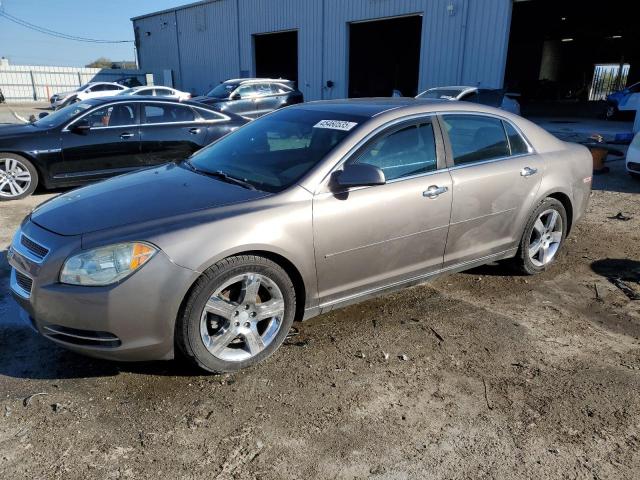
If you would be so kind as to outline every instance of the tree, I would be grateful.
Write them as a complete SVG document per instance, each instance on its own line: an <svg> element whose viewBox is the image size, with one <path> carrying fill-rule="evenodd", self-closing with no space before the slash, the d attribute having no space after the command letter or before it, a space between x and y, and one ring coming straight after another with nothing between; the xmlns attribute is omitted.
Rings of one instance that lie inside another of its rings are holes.
<svg viewBox="0 0 640 480"><path fill-rule="evenodd" d="M109 69L112 68L113 62L113 61L105 57L99 57L99 58L90 63L86 65L86 67L91 68L105 68Z"/></svg>

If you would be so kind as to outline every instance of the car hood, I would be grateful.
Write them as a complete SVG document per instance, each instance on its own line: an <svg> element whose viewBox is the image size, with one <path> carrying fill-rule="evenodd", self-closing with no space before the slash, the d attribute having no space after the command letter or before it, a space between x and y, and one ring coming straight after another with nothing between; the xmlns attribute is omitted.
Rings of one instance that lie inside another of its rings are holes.
<svg viewBox="0 0 640 480"><path fill-rule="evenodd" d="M2 140L9 137L13 137L25 135L31 135L35 133L42 132L39 128L31 124L18 124L16 125L12 125L0 126L0 140Z"/></svg>
<svg viewBox="0 0 640 480"><path fill-rule="evenodd" d="M121 176L63 194L35 209L31 215L31 220L43 228L61 235L78 235L161 219L171 222L179 215L256 199L268 195L264 192L249 190L237 185L230 184L192 171L175 164L169 164L159 167Z"/></svg>

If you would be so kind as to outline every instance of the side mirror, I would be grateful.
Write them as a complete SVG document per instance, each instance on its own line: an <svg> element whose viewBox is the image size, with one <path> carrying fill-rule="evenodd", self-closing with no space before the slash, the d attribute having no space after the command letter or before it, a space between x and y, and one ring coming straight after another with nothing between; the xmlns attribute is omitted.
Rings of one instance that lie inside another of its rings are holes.
<svg viewBox="0 0 640 480"><path fill-rule="evenodd" d="M39 119L43 119L45 117L49 115L49 113L47 112L42 112L40 113L39 113L38 117Z"/></svg>
<svg viewBox="0 0 640 480"><path fill-rule="evenodd" d="M72 125L73 126L69 129L74 133L81 134L86 134L91 128L89 121L85 119L82 119Z"/></svg>
<svg viewBox="0 0 640 480"><path fill-rule="evenodd" d="M230 100L240 100L241 98L240 94L236 93L235 93L230 96Z"/></svg>
<svg viewBox="0 0 640 480"><path fill-rule="evenodd" d="M386 183L384 172L378 167L368 164L349 164L341 172L337 172L335 179L335 183L341 187L350 187L369 186L382 185Z"/></svg>

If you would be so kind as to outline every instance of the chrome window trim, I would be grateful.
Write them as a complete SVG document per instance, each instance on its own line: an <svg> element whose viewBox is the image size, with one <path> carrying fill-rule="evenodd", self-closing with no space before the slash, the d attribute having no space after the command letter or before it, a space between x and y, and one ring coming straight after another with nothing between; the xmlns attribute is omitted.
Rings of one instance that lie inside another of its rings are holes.
<svg viewBox="0 0 640 480"><path fill-rule="evenodd" d="M462 164L446 168L450 171L467 168L487 164L505 161L505 160L516 159L533 155L533 153L525 153L516 155L504 156L495 158Z"/></svg>
<svg viewBox="0 0 640 480"><path fill-rule="evenodd" d="M169 102L161 100L133 99L123 102L110 102L99 105L85 112L80 116L69 122L60 132L69 132L69 126L75 123L99 109L123 103L139 104L146 103L150 103L166 105L180 105L197 110L205 110L200 107L192 105L173 102ZM224 118L217 120L207 120L203 119L198 121L197 120L186 122L168 122L149 124L142 123L119 126L93 127L90 129L92 130L122 128L131 128L152 125L175 125L179 123L217 123L223 121L229 121L230 117L221 112L215 111L215 113L224 117Z"/></svg>
<svg viewBox="0 0 640 480"><path fill-rule="evenodd" d="M31 293L25 290L17 283L17 279L16 274L17 270L14 266L11 270L10 279L10 289L18 295L23 298L27 300L31 298ZM32 278L28 275L24 274L21 270L20 273L30 278Z"/></svg>
<svg viewBox="0 0 640 480"><path fill-rule="evenodd" d="M19 254L34 263L38 264L42 264L47 257L51 251L51 248L41 242L34 239L26 235L19 229L14 236L14 240L11 245L12 249ZM48 250L48 254L41 258L35 256L30 252L22 245L21 240L22 236L27 238L36 244L37 244Z"/></svg>

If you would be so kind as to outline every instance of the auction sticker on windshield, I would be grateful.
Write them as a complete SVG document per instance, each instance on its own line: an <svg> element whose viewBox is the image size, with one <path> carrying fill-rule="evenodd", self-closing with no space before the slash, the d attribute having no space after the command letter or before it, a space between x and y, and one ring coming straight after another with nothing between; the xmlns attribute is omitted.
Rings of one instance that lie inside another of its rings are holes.
<svg viewBox="0 0 640 480"><path fill-rule="evenodd" d="M345 131L349 131L354 128L358 124L355 122L344 121L338 120L320 120L313 128L320 128L340 130Z"/></svg>

